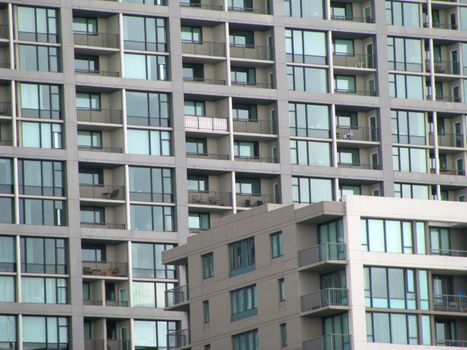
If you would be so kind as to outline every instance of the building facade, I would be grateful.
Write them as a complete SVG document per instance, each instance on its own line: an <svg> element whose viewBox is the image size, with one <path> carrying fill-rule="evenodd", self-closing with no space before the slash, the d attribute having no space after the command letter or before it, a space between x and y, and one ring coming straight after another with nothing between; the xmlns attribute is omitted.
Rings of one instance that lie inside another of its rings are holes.
<svg viewBox="0 0 467 350"><path fill-rule="evenodd" d="M148 349L168 347L166 333L185 329L188 322L183 312L165 311L164 291L178 287L185 278L184 270L162 264L161 252L186 242L189 234L209 229L212 220L268 203L312 203L352 194L462 201L467 183L464 177L467 49L467 2L457 1L211 0L0 0L0 330L0 347L22 349L52 348L85 349Z"/></svg>
<svg viewBox="0 0 467 350"><path fill-rule="evenodd" d="M185 311L189 316L189 328L168 335L170 344L175 349L203 350L207 349L244 350L271 349L332 350L367 349L458 349L467 347L467 240L465 204L403 199L350 196L339 202L322 202L307 206L286 206L270 205L218 220L210 231L187 239L189 243L163 253L163 261L187 267L187 284L166 292L168 305L167 310Z"/></svg>

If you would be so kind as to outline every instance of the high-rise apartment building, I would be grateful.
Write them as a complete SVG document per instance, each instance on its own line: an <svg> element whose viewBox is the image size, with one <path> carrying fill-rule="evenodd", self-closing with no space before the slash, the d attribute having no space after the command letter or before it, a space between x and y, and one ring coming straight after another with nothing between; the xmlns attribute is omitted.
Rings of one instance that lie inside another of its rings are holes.
<svg viewBox="0 0 467 350"><path fill-rule="evenodd" d="M165 311L164 291L178 287L186 272L161 262L161 252L186 242L188 234L208 229L212 220L267 203L312 203L352 194L462 201L467 185L464 174L466 150L467 69L467 1L251 0L0 0L0 331L0 349L151 349L167 347L166 334L183 329L188 321L183 313Z"/></svg>
<svg viewBox="0 0 467 350"><path fill-rule="evenodd" d="M275 349L314 350L412 350L465 349L467 345L467 220L464 203L358 196L348 196L341 202L322 202L306 206L280 206L272 204L218 220L208 232L189 238L188 243L163 253L163 261L183 266L187 269L187 284L167 292L167 310L185 311L190 320L184 329L168 334L169 344L173 349L203 350L208 349L243 350Z"/></svg>

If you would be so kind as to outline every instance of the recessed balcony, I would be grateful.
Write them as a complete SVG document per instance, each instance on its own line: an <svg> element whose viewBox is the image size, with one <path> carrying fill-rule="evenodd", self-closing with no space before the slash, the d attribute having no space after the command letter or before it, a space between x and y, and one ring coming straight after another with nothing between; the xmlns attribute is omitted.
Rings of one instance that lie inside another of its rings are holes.
<svg viewBox="0 0 467 350"><path fill-rule="evenodd" d="M128 276L128 264L123 262L106 262L104 261L98 262L82 261L82 267L83 275L92 276L99 276L120 277L124 277Z"/></svg>
<svg viewBox="0 0 467 350"><path fill-rule="evenodd" d="M78 32L74 32L74 45L81 46L103 47L106 48L119 48L119 35L112 33L94 33Z"/></svg>
<svg viewBox="0 0 467 350"><path fill-rule="evenodd" d="M242 46L234 45L230 45L230 55L232 58L236 58L254 60L273 60L272 48L266 46L254 45L249 46L247 45Z"/></svg>
<svg viewBox="0 0 467 350"><path fill-rule="evenodd" d="M366 54L359 54L357 53L352 55L340 54L333 54L333 62L334 66L343 67L347 67L363 69L371 69L375 68L375 59L374 55Z"/></svg>
<svg viewBox="0 0 467 350"><path fill-rule="evenodd" d="M221 57L225 57L226 52L225 48L225 44L220 42L214 42L204 41L199 43L187 42L182 42L182 53L188 55L197 55L206 56Z"/></svg>
<svg viewBox="0 0 467 350"><path fill-rule="evenodd" d="M362 141L379 142L379 132L378 128L362 127L344 127L336 126L336 137L338 140L357 141Z"/></svg>
<svg viewBox="0 0 467 350"><path fill-rule="evenodd" d="M271 120L251 120L233 119L233 126L234 132L243 133L268 134L275 134L275 123Z"/></svg>
<svg viewBox="0 0 467 350"><path fill-rule="evenodd" d="M464 135L460 133L457 134L453 133L442 133L444 134L439 134L437 135L438 141L438 147L447 147L460 148L464 148ZM434 145L434 134L430 132L429 143L431 146Z"/></svg>
<svg viewBox="0 0 467 350"><path fill-rule="evenodd" d="M229 160L229 155L224 154L208 153L186 153L186 156L189 158L197 158L206 159L225 160Z"/></svg>
<svg viewBox="0 0 467 350"><path fill-rule="evenodd" d="M264 194L236 194L236 199L237 205L238 207L242 207L249 208L259 206L268 203L275 203L275 200L274 195Z"/></svg>
<svg viewBox="0 0 467 350"><path fill-rule="evenodd" d="M215 132L221 132L226 133L228 130L228 122L227 118L223 117L213 116L193 116L185 115L185 128L193 130Z"/></svg>
<svg viewBox="0 0 467 350"><path fill-rule="evenodd" d="M189 191L188 194L188 203L191 204L205 206L221 206L230 207L232 204L231 192L204 191L194 192Z"/></svg>
<svg viewBox="0 0 467 350"><path fill-rule="evenodd" d="M77 109L77 120L80 122L94 123L113 124L122 124L122 109Z"/></svg>
<svg viewBox="0 0 467 350"><path fill-rule="evenodd" d="M457 312L466 313L467 311L467 296L463 295L435 295L433 298L433 307L435 311L453 312Z"/></svg>
<svg viewBox="0 0 467 350"><path fill-rule="evenodd" d="M82 199L86 198L106 200L124 200L124 186L104 185L80 185L80 198Z"/></svg>

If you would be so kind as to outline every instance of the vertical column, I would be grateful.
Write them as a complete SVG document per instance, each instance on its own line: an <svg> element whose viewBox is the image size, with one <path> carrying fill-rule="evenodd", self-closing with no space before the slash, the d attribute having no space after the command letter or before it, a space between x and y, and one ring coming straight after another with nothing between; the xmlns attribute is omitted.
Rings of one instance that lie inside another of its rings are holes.
<svg viewBox="0 0 467 350"><path fill-rule="evenodd" d="M381 161L384 181L383 184L383 196L394 196L394 175L392 163L392 134L390 114L391 108L391 103L389 95L389 70L387 56L387 37L386 32L387 28L385 14L385 1L375 0L374 5L375 11L376 39L376 44L377 90L379 94L380 112L379 114L380 118L379 124L380 128L381 152Z"/></svg>

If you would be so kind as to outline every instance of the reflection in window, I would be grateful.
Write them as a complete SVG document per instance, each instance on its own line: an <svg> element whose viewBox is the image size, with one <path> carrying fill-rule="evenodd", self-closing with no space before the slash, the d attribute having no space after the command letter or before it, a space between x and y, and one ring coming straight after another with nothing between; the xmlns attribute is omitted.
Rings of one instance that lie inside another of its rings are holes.
<svg viewBox="0 0 467 350"><path fill-rule="evenodd" d="M142 130L128 129L128 154L145 154L165 156L171 156L171 136L170 132L166 131L148 130Z"/></svg>
<svg viewBox="0 0 467 350"><path fill-rule="evenodd" d="M128 54L128 53L124 55L125 68L124 66L125 78L130 78L150 80L168 80L168 76L167 57L165 56L146 55L136 54Z"/></svg>
<svg viewBox="0 0 467 350"><path fill-rule="evenodd" d="M322 201L328 201L332 200L333 196L332 184L332 180L328 179L324 179L303 177L292 177L292 197L294 202L299 203L314 203Z"/></svg>
<svg viewBox="0 0 467 350"><path fill-rule="evenodd" d="M126 100L127 120L129 125L150 126L161 126L165 127L170 126L170 99L168 94L164 93L154 93L146 92L126 91Z"/></svg>
<svg viewBox="0 0 467 350"><path fill-rule="evenodd" d="M134 205L130 205L131 229L135 230L154 231L164 231L169 232L174 231L174 208L166 206L156 206Z"/></svg>
<svg viewBox="0 0 467 350"><path fill-rule="evenodd" d="M166 244L158 243L154 244L148 243L132 243L132 259L133 277L138 278L176 279L176 267L173 265L164 265L162 262L162 252L166 250L174 248L175 244Z"/></svg>

